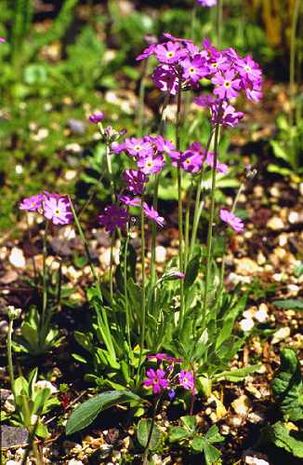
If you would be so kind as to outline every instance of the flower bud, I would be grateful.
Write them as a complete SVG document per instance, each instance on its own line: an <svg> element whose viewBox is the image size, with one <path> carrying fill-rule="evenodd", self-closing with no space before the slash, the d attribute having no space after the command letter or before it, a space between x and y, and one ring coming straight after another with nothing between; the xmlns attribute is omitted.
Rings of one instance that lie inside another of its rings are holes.
<svg viewBox="0 0 303 465"><path fill-rule="evenodd" d="M10 320L14 320L20 317L22 310L20 308L16 308L13 306L8 306L8 317Z"/></svg>

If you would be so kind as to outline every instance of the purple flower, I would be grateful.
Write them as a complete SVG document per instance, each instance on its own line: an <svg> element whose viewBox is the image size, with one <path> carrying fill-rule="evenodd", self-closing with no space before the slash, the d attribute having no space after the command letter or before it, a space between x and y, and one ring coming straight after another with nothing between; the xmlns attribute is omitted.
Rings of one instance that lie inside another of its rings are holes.
<svg viewBox="0 0 303 465"><path fill-rule="evenodd" d="M141 199L138 197L132 197L128 195L119 195L118 197L120 202L128 206L130 206L137 207L141 205Z"/></svg>
<svg viewBox="0 0 303 465"><path fill-rule="evenodd" d="M147 370L146 374L147 378L145 379L143 383L145 387L149 388L150 387L152 388L153 394L160 394L162 390L167 389L169 385L169 381L166 377L166 373L164 370L160 369L155 370L151 368Z"/></svg>
<svg viewBox="0 0 303 465"><path fill-rule="evenodd" d="M96 124L100 123L104 118L105 117L104 113L100 111L97 111L95 112L88 117L90 118L88 118L91 123Z"/></svg>
<svg viewBox="0 0 303 465"><path fill-rule="evenodd" d="M181 168L190 173L197 173L201 168L203 164L203 157L201 153L201 152L188 149L181 155L180 164Z"/></svg>
<svg viewBox="0 0 303 465"><path fill-rule="evenodd" d="M195 382L193 373L190 371L180 370L182 371L178 374L179 382L179 383L184 389L193 391L195 386Z"/></svg>
<svg viewBox="0 0 303 465"><path fill-rule="evenodd" d="M226 174L228 170L228 166L227 165L222 163L217 160L216 166L216 170L217 172L222 174ZM205 162L212 168L214 167L214 153L212 152L208 152L206 158Z"/></svg>
<svg viewBox="0 0 303 465"><path fill-rule="evenodd" d="M99 215L98 219L100 224L105 227L106 231L113 234L116 228L124 229L129 219L129 214L124 208L119 206L115 204L111 204L105 208L103 213Z"/></svg>
<svg viewBox="0 0 303 465"><path fill-rule="evenodd" d="M51 221L55 225L64 225L68 224L72 221L73 217L70 202L68 197L55 194L46 193L43 197L43 213L46 218Z"/></svg>
<svg viewBox="0 0 303 465"><path fill-rule="evenodd" d="M235 108L225 100L216 99L211 96L207 95L208 96L203 95L196 98L195 102L197 105L205 108L209 108L211 115L211 120L212 124L220 124L226 127L235 127L243 117L245 113L237 112Z"/></svg>
<svg viewBox="0 0 303 465"><path fill-rule="evenodd" d="M159 215L159 213L152 207L154 206L149 206L148 204L144 202L143 208L144 210L144 212L147 218L154 222L161 227L164 227L165 223L165 219Z"/></svg>
<svg viewBox="0 0 303 465"><path fill-rule="evenodd" d="M147 48L143 50L141 54L136 57L136 60L139 61L143 60L149 57L155 53L155 49L157 45L158 44L152 44L147 47Z"/></svg>
<svg viewBox="0 0 303 465"><path fill-rule="evenodd" d="M0 43L5 43L6 41L6 39L2 37L0 37Z"/></svg>
<svg viewBox="0 0 303 465"><path fill-rule="evenodd" d="M153 154L153 148L150 142L146 141L145 142L143 138L137 138L133 137L131 138L125 139L125 151L130 155L136 157L140 156L141 157L149 156Z"/></svg>
<svg viewBox="0 0 303 465"><path fill-rule="evenodd" d="M241 83L240 79L236 78L236 72L232 69L223 73L219 72L215 74L215 75L211 80L213 84L215 84L214 94L215 94L222 99L226 99L235 98L238 94L240 90L240 83Z"/></svg>
<svg viewBox="0 0 303 465"><path fill-rule="evenodd" d="M161 64L173 64L179 62L184 56L186 52L184 50L178 42L169 41L163 44L158 44L155 48L154 52L156 57Z"/></svg>
<svg viewBox="0 0 303 465"><path fill-rule="evenodd" d="M203 7L212 7L216 5L217 4L217 0L197 0L197 3Z"/></svg>
<svg viewBox="0 0 303 465"><path fill-rule="evenodd" d="M192 83L195 84L203 77L207 76L208 72L208 67L206 59L201 54L197 54L192 58L188 58L184 59L181 63L183 70L183 75L184 79L188 80Z"/></svg>
<svg viewBox="0 0 303 465"><path fill-rule="evenodd" d="M145 184L148 180L148 178L144 172L137 170L129 169L124 171L123 175L123 179L127 184L127 188L132 194L137 195L141 195L144 191Z"/></svg>
<svg viewBox="0 0 303 465"><path fill-rule="evenodd" d="M169 363L181 363L183 359L179 359L169 355L165 353L158 353L156 354L152 354L147 356L147 360L165 361Z"/></svg>
<svg viewBox="0 0 303 465"><path fill-rule="evenodd" d="M40 210L42 207L43 198L44 198L43 194L38 194L23 199L20 203L19 205L19 209L33 212Z"/></svg>
<svg viewBox="0 0 303 465"><path fill-rule="evenodd" d="M160 155L154 156L150 155L145 157L140 157L137 162L137 165L140 170L146 175L155 174L161 171L165 164L165 161L162 155Z"/></svg>
<svg viewBox="0 0 303 465"><path fill-rule="evenodd" d="M171 401L175 398L176 394L174 389L170 389L168 392L168 396Z"/></svg>
<svg viewBox="0 0 303 465"><path fill-rule="evenodd" d="M228 224L231 228L235 230L236 232L241 233L244 231L244 224L242 220L231 212L225 209L221 209L220 212L220 216L221 220Z"/></svg>
<svg viewBox="0 0 303 465"><path fill-rule="evenodd" d="M178 91L179 87L179 79L176 74L175 70L171 67L167 65L158 65L155 69L152 75L153 82L161 91L170 93L172 95L176 95Z"/></svg>

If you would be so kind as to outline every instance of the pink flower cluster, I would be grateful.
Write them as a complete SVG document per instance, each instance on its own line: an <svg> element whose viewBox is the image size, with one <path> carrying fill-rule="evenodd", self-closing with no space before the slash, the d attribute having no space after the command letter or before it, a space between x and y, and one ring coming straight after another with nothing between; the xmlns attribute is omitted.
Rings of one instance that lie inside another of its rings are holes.
<svg viewBox="0 0 303 465"><path fill-rule="evenodd" d="M216 5L217 4L217 0L197 0L197 3L203 7L212 7Z"/></svg>
<svg viewBox="0 0 303 465"><path fill-rule="evenodd" d="M195 392L195 378L193 372L184 370L176 369L176 365L182 364L182 359L176 358L164 353L160 353L147 356L148 360L155 361L160 364L155 368L149 368L146 372L146 378L143 383L144 387L152 389L153 394L159 395L167 389L169 398L172 399L175 397L175 390L180 387L193 393Z"/></svg>
<svg viewBox="0 0 303 465"><path fill-rule="evenodd" d="M46 219L50 221L55 225L64 225L68 224L72 222L73 216L70 203L68 196L51 193L45 191L45 192L25 198L20 202L19 207L22 210L33 212L37 212L43 215Z"/></svg>
<svg viewBox="0 0 303 465"><path fill-rule="evenodd" d="M237 112L230 102L243 92L247 99L257 103L262 97L262 72L259 66L250 56L242 57L232 48L220 50L214 47L208 39L203 40L201 48L197 47L191 40L177 38L166 33L159 43L149 45L136 59L143 60L151 56L157 59L158 65L155 69L152 76L154 83L160 90L175 95L182 89L192 88L199 89L199 81L203 78L208 79L213 86L213 90L210 100L196 99L197 105L207 106L211 105L211 117L214 122L230 126L236 125L243 116L242 112Z"/></svg>

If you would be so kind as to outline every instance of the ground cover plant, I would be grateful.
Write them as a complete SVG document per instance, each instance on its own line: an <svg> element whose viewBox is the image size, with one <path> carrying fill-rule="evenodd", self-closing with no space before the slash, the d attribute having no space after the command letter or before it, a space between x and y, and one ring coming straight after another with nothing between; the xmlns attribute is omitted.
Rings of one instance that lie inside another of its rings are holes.
<svg viewBox="0 0 303 465"><path fill-rule="evenodd" d="M39 17L48 7L16 1L16 15L6 3L1 42L4 64L2 82L10 91L3 97L4 143L2 178L4 196L3 235L1 254L1 335L4 386L1 390L2 461L8 465L54 463L71 465L109 463L133 464L190 463L297 464L302 460L302 326L302 196L300 129L301 125L300 80L302 8L299 1L289 2L288 49L268 35L268 2L245 6L240 19L237 2L201 0L156 6L107 1L103 5L66 0L58 11L54 1L49 25ZM278 60L289 63L289 83L272 85ZM256 15L254 25L244 32L245 14ZM11 149L13 153L12 168L3 161ZM277 37L282 34L279 14L276 18ZM68 38L74 28L79 30L73 44ZM52 46L59 55L52 66ZM288 104L276 107L275 98Z"/></svg>

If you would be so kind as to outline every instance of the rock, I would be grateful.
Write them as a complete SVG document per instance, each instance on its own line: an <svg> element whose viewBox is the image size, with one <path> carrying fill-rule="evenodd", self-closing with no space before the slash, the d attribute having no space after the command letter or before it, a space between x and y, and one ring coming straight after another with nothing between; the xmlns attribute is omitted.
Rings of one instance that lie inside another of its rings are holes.
<svg viewBox="0 0 303 465"><path fill-rule="evenodd" d="M247 332L253 329L254 325L254 323L253 319L249 318L245 318L240 321L239 324L240 327L243 332Z"/></svg>
<svg viewBox="0 0 303 465"><path fill-rule="evenodd" d="M155 252L155 259L157 263L165 263L167 255L167 252L165 247L161 246L157 246Z"/></svg>
<svg viewBox="0 0 303 465"><path fill-rule="evenodd" d="M28 440L28 431L24 428L15 427L4 425L2 425L2 447L7 448L19 445L19 446L26 445Z"/></svg>
<svg viewBox="0 0 303 465"><path fill-rule="evenodd" d="M255 274L259 271L259 267L255 261L247 257L235 260L236 266L236 273L245 276L249 276Z"/></svg>
<svg viewBox="0 0 303 465"><path fill-rule="evenodd" d="M268 308L266 304L262 303L259 307L254 316L254 317L259 323L263 323L267 321L268 319Z"/></svg>
<svg viewBox="0 0 303 465"><path fill-rule="evenodd" d="M275 332L272 339L272 344L276 344L284 340L288 337L290 336L290 328L288 327L282 327Z"/></svg>
<svg viewBox="0 0 303 465"><path fill-rule="evenodd" d="M18 276L18 274L17 272L13 270L9 270L0 278L0 282L3 284L9 284L17 280Z"/></svg>
<svg viewBox="0 0 303 465"><path fill-rule="evenodd" d="M266 227L272 230L277 230L282 229L285 227L284 223L280 217L275 216L271 218L267 221Z"/></svg>
<svg viewBox="0 0 303 465"><path fill-rule="evenodd" d="M236 413L241 416L247 416L250 408L251 408L251 405L249 399L246 395L243 394L238 398L234 400L231 404L235 412Z"/></svg>
<svg viewBox="0 0 303 465"><path fill-rule="evenodd" d="M17 247L13 247L9 256L9 262L14 266L17 268L24 268L26 264L26 262L22 249L21 249Z"/></svg>
<svg viewBox="0 0 303 465"><path fill-rule="evenodd" d="M258 458L253 456L247 455L244 462L247 465L270 465L270 463L262 458Z"/></svg>

